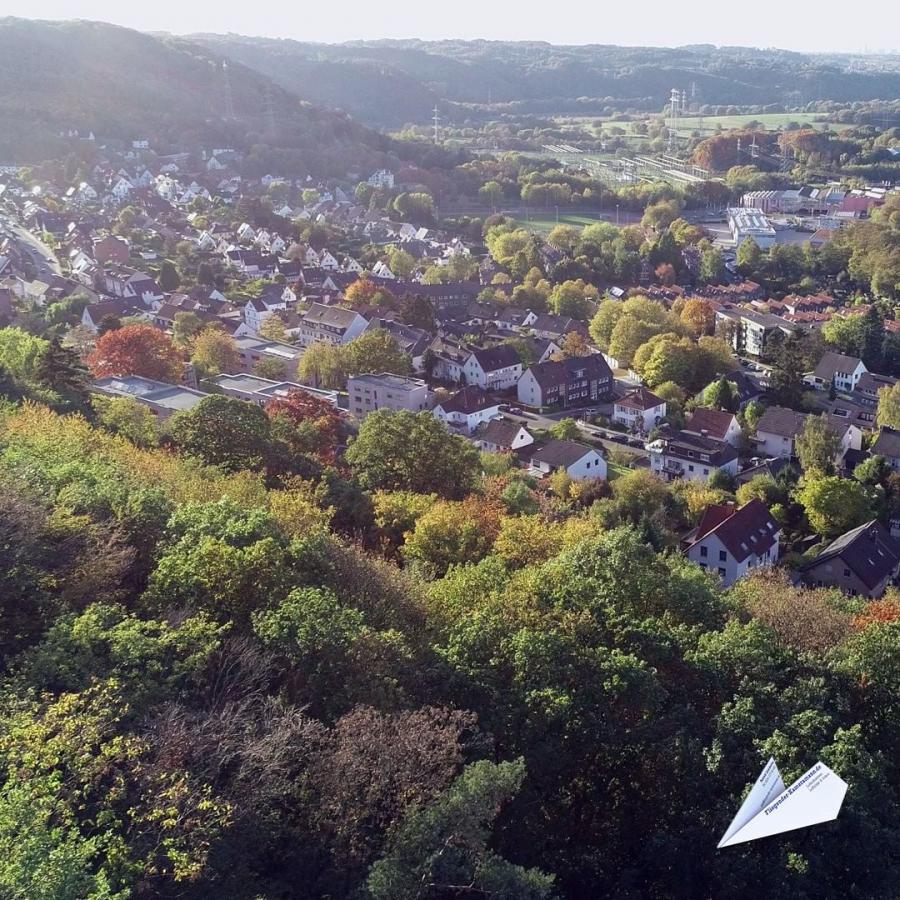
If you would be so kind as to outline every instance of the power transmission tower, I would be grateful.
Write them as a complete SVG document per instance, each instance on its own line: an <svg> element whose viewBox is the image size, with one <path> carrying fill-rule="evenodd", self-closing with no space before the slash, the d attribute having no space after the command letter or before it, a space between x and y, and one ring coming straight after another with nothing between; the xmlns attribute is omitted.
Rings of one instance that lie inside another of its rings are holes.
<svg viewBox="0 0 900 900"><path fill-rule="evenodd" d="M669 153L673 153L677 151L678 144L677 139L677 123L679 111L679 106L681 98L681 92L676 88L672 88L670 95L671 119L669 129L667 149Z"/></svg>
<svg viewBox="0 0 900 900"><path fill-rule="evenodd" d="M436 146L440 141L440 125L441 119L437 105L435 105L433 112L433 118L434 128L433 139Z"/></svg>

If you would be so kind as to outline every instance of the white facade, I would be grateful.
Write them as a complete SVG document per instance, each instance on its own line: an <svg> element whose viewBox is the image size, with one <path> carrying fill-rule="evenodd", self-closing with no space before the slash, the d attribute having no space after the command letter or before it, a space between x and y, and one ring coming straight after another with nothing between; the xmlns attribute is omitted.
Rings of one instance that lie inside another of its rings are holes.
<svg viewBox="0 0 900 900"><path fill-rule="evenodd" d="M617 423L622 425L631 431L637 431L648 433L659 424L666 415L666 404L664 401L657 405L646 409L639 409L633 406L615 403L612 420Z"/></svg>
<svg viewBox="0 0 900 900"><path fill-rule="evenodd" d="M686 554L689 559L712 572L718 574L726 588L755 568L774 565L779 555L779 535L776 535L774 544L763 554L759 556L752 553L739 563L713 531L691 546Z"/></svg>
<svg viewBox="0 0 900 900"><path fill-rule="evenodd" d="M607 464L605 459L593 449L586 452L582 457L564 468L571 479L578 481L592 479L605 479L607 475ZM552 474L553 468L549 464L531 459L531 470L542 476Z"/></svg>
<svg viewBox="0 0 900 900"><path fill-rule="evenodd" d="M473 353L465 363L463 369L467 384L476 385L485 390L501 390L515 387L522 375L522 364L518 363L486 372Z"/></svg>
<svg viewBox="0 0 900 900"><path fill-rule="evenodd" d="M454 411L446 412L440 403L433 411L436 418L447 424L466 429L469 434L474 433L478 426L500 416L499 404L471 412Z"/></svg>
<svg viewBox="0 0 900 900"><path fill-rule="evenodd" d="M654 441L646 446L650 456L650 468L653 473L662 478L667 479L677 478L706 483L714 472L722 471L732 477L738 474L739 462L737 457L722 464L717 464L708 458L704 459L702 454L698 454L695 459L686 459L679 455L667 453L664 441Z"/></svg>

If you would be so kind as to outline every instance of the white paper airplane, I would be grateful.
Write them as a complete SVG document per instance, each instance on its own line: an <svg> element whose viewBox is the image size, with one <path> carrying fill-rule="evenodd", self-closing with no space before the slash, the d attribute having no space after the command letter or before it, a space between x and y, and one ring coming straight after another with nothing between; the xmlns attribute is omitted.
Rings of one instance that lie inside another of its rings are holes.
<svg viewBox="0 0 900 900"><path fill-rule="evenodd" d="M719 843L718 848L729 846L833 820L839 813L848 785L823 763L818 762L786 789L774 759L770 759Z"/></svg>

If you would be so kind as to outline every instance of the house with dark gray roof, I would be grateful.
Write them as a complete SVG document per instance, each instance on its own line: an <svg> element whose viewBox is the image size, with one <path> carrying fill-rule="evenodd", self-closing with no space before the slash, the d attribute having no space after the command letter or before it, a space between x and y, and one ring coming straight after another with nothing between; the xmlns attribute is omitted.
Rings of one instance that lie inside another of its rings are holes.
<svg viewBox="0 0 900 900"><path fill-rule="evenodd" d="M517 396L521 404L536 408L554 407L564 408L589 406L612 398L614 383L612 371L601 354L591 354L590 356L570 358L557 361L552 360L529 366L517 383Z"/></svg>
<svg viewBox="0 0 900 900"><path fill-rule="evenodd" d="M755 499L738 508L733 504L716 504L707 508L698 526L683 539L681 548L688 558L719 576L726 588L753 569L775 565L779 555L780 527L760 500Z"/></svg>
<svg viewBox="0 0 900 900"><path fill-rule="evenodd" d="M474 442L480 449L490 452L499 453L519 450L534 443L534 438L524 426L512 420L503 418L494 418L489 421L480 425L476 429Z"/></svg>
<svg viewBox="0 0 900 900"><path fill-rule="evenodd" d="M433 412L436 417L447 424L465 429L469 434L473 433L479 425L489 421L500 414L499 404L497 400L477 386L466 386L435 406Z"/></svg>
<svg viewBox="0 0 900 900"><path fill-rule="evenodd" d="M881 523L874 519L836 538L814 559L802 568L801 577L807 585L815 587L835 587L850 595L872 598L880 598L888 587L895 582L900 568L900 544Z"/></svg>
<svg viewBox="0 0 900 900"><path fill-rule="evenodd" d="M574 480L603 479L607 477L607 461L594 448L576 441L552 439L539 448L530 452L529 472L537 477L543 477L562 469Z"/></svg>
<svg viewBox="0 0 900 900"><path fill-rule="evenodd" d="M717 470L733 477L738 473L738 453L732 445L706 436L673 429L664 424L655 440L645 445L650 457L650 468L653 473L668 480L680 479L706 482Z"/></svg>
<svg viewBox="0 0 900 900"><path fill-rule="evenodd" d="M758 422L755 440L759 454L764 456L790 458L796 455L796 438L803 430L809 415L786 407L773 406L768 408ZM862 443L862 430L859 423L843 410L839 409L827 414L827 424L840 441L836 461L840 460L849 449L860 450Z"/></svg>
<svg viewBox="0 0 900 900"><path fill-rule="evenodd" d="M863 374L867 373L867 368L859 358L849 356L829 351L824 354L813 372L807 374L804 378L805 382L820 390L829 390L833 384L835 389L842 392L849 392L854 390Z"/></svg>
<svg viewBox="0 0 900 900"><path fill-rule="evenodd" d="M854 390L850 395L851 399L857 404L875 409L878 403L878 395L881 390L892 387L899 380L893 377L876 373L866 372L860 377Z"/></svg>
<svg viewBox="0 0 900 900"><path fill-rule="evenodd" d="M316 343L326 343L334 345L346 344L358 336L366 329L368 322L363 316L354 310L339 306L329 306L319 303L313 303L307 312L301 316L297 337L298 343L304 348Z"/></svg>

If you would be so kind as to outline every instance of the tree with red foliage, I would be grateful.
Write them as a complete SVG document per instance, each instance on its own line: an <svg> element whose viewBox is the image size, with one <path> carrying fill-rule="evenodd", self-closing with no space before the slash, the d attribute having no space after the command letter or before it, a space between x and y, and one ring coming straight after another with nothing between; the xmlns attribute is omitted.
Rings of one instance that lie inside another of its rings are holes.
<svg viewBox="0 0 900 900"><path fill-rule="evenodd" d="M136 324L109 331L101 336L86 361L93 376L99 378L110 376L136 375L165 382L178 382L181 378L184 358L167 334L150 325Z"/></svg>
<svg viewBox="0 0 900 900"><path fill-rule="evenodd" d="M293 389L282 398L274 398L266 403L265 410L272 421L274 433L295 453L312 453L327 464L334 462L338 445L341 439L341 420L334 407L325 400L301 389Z"/></svg>
<svg viewBox="0 0 900 900"><path fill-rule="evenodd" d="M896 592L892 592L882 599L872 601L866 604L863 612L853 618L852 622L853 628L860 631L872 625L883 624L900 621L900 599Z"/></svg>

